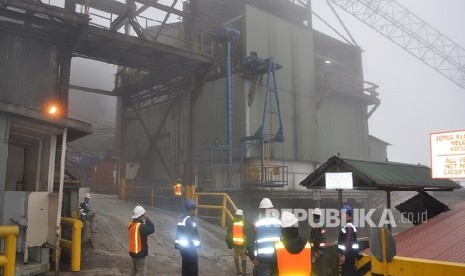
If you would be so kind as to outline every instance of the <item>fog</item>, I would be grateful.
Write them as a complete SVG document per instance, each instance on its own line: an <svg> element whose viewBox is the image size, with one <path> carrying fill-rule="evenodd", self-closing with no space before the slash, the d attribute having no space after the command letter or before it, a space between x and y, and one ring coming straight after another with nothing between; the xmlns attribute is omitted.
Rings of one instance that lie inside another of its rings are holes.
<svg viewBox="0 0 465 276"><path fill-rule="evenodd" d="M461 88L395 44L365 25L357 19L336 7L337 11L354 38L363 50L363 65L365 80L378 84L381 104L369 121L370 134L391 144L388 148L388 157L390 161L430 165L430 155L429 134L435 132L465 129L465 89ZM95 131L92 139L97 137L99 146L92 146L97 149L103 145L105 149L112 149L112 140L107 138L114 134L116 103L117 98L78 91L70 91L70 117L84 120L93 124ZM412 12L446 35L461 46L465 47L464 16L465 0L404 0L399 2ZM71 84L107 90L113 90L116 66L73 57ZM325 1L312 1L312 7L314 11L328 21L342 33L344 32L337 20L328 7ZM330 29L326 27L315 17L312 23L315 29L338 38ZM90 146L84 142L78 141L82 146ZM113 132L109 132L110 127Z"/></svg>
<svg viewBox="0 0 465 276"><path fill-rule="evenodd" d="M366 80L380 85L378 91L381 104L369 120L370 134L391 144L388 148L388 157L390 161L430 165L430 156L429 133L465 129L465 89L461 88L416 58L351 15L336 7L338 13L356 41L364 51L363 56L364 75ZM398 2L412 12L464 48L465 44L465 33L462 28L465 24L465 18L462 14L465 10L465 0L403 0ZM339 32L344 33L337 20L328 7L325 1L312 1L313 10L334 26L338 27ZM323 25L317 18L313 19L314 28L328 34L335 34Z"/></svg>

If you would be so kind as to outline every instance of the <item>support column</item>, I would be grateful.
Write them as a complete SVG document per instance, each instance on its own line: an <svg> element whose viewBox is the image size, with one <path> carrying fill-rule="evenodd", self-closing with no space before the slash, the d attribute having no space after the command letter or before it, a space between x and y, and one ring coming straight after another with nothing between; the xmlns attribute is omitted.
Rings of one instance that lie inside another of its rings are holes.
<svg viewBox="0 0 465 276"><path fill-rule="evenodd" d="M59 80L58 91L57 99L59 104L59 114L64 117L68 117L68 105L69 91L69 87L71 68L71 63L72 53L65 49L61 49L60 58Z"/></svg>
<svg viewBox="0 0 465 276"><path fill-rule="evenodd" d="M6 186L6 175L7 169L8 151L9 129L9 121L8 117L6 113L0 112L0 224L3 220L4 197Z"/></svg>
<svg viewBox="0 0 465 276"><path fill-rule="evenodd" d="M196 134L195 129L196 129L195 125L196 119L196 102L193 96L191 91L189 99L189 127L188 125L189 133L189 138L188 157L189 159L187 183L186 184L187 191L192 191L195 186L195 168L196 166L195 155L196 149L195 151L196 139L195 141ZM186 198L193 198L193 194L186 193Z"/></svg>
<svg viewBox="0 0 465 276"><path fill-rule="evenodd" d="M390 210L391 208L391 195L389 190L386 190L386 199L387 201L386 208ZM388 225L388 229L391 233L392 229L391 220L390 223Z"/></svg>
<svg viewBox="0 0 465 276"><path fill-rule="evenodd" d="M120 199L125 199L126 170L127 164L127 153L126 149L127 141L127 98L122 96L118 98L118 107L120 112L119 116L119 128L120 126L119 133L120 137L119 142L119 153L120 157L119 162L119 185L118 194Z"/></svg>

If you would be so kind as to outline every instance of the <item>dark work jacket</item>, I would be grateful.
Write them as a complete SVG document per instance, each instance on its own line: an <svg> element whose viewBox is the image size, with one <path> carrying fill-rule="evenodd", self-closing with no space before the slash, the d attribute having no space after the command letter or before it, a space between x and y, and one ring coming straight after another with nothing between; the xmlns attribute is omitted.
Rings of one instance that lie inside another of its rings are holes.
<svg viewBox="0 0 465 276"><path fill-rule="evenodd" d="M93 210L91 209L89 204L84 200L84 202L83 200L80 204L80 208L84 211L83 212L86 214L90 212L91 211Z"/></svg>
<svg viewBox="0 0 465 276"><path fill-rule="evenodd" d="M141 219L135 219L131 220L135 223L142 223L142 224L139 229L142 244L142 248L140 252L136 254L131 252L129 252L130 256L135 258L146 257L148 254L148 244L147 240L149 235L153 234L155 230L154 224L152 223L150 219L145 220L145 224Z"/></svg>

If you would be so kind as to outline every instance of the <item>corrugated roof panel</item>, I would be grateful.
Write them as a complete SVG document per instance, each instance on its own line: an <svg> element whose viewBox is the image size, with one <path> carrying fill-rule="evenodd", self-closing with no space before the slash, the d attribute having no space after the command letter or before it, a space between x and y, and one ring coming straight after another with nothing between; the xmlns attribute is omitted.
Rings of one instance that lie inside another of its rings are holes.
<svg viewBox="0 0 465 276"><path fill-rule="evenodd" d="M462 202L453 209L447 212L442 213L424 223L413 227L395 236L398 256L418 258L442 261L465 263L465 202Z"/></svg>

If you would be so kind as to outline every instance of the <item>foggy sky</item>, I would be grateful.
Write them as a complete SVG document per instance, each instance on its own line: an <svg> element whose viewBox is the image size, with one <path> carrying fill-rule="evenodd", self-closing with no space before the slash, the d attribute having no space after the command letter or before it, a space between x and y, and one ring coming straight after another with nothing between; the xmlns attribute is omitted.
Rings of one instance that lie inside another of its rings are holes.
<svg viewBox="0 0 465 276"><path fill-rule="evenodd" d="M435 132L458 130L465 129L465 90L431 68L351 15L336 7L339 14L355 39L364 51L362 56L365 80L381 85L378 90L381 104L369 120L369 126L370 134L391 144L388 148L388 157L390 161L410 163L415 164L419 163L430 166L430 151L429 134ZM441 32L465 49L465 0L397 0L400 4ZM312 1L312 7L315 12L333 25L338 27L339 32L343 32L338 22L327 6L326 1ZM325 33L337 38L331 31L324 27L318 19L314 18L314 28Z"/></svg>

